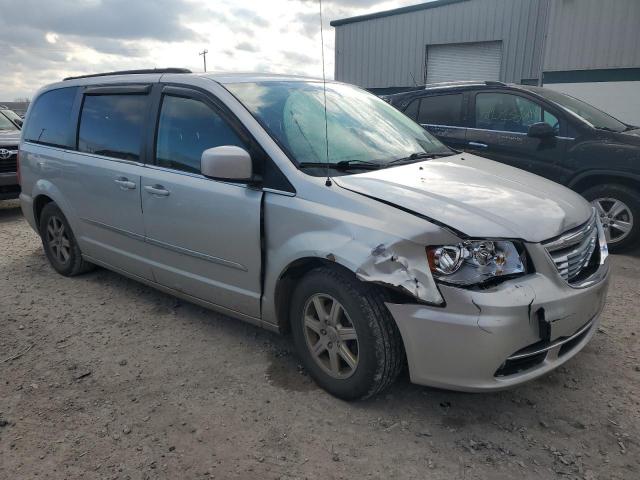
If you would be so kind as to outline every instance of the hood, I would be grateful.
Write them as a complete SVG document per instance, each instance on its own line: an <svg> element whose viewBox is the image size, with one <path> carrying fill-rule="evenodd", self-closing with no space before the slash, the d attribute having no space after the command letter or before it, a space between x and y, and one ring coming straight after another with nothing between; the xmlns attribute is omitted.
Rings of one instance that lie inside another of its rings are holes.
<svg viewBox="0 0 640 480"><path fill-rule="evenodd" d="M398 206L442 223L470 237L487 238L509 238L522 239L529 242L540 242L554 237L589 220L593 208L578 194L560 185L533 174L470 154L465 153L453 156L359 174L337 177L333 180L341 187Z"/></svg>
<svg viewBox="0 0 640 480"><path fill-rule="evenodd" d="M21 130L0 130L0 145L6 146L11 145L15 145L17 146L20 142Z"/></svg>
<svg viewBox="0 0 640 480"><path fill-rule="evenodd" d="M639 145L640 145L640 128L638 128L634 127L634 129L625 131L626 132L620 132L618 135L622 136L622 138L626 139L633 142L634 144Z"/></svg>

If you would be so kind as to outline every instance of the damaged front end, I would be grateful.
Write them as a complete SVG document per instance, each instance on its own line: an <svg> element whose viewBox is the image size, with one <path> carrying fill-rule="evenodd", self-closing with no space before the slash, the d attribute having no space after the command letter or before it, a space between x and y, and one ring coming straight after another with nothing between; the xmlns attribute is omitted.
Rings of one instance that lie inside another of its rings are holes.
<svg viewBox="0 0 640 480"><path fill-rule="evenodd" d="M430 304L441 305L444 301L437 288L434 280L428 269L427 257L424 247L406 242L401 242L390 246L383 244L377 245L366 260L355 272L357 277L363 281L372 282L400 289L419 300Z"/></svg>

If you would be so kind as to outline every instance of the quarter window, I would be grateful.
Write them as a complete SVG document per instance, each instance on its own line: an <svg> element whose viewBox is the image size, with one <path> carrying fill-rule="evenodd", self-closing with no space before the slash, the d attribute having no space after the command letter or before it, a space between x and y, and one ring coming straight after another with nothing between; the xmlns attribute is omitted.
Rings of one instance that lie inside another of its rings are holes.
<svg viewBox="0 0 640 480"><path fill-rule="evenodd" d="M441 95L425 97L421 99L420 107L418 117L418 122L422 124L454 126L462 126L462 94L453 94L451 95Z"/></svg>
<svg viewBox="0 0 640 480"><path fill-rule="evenodd" d="M158 128L156 151L156 161L159 166L200 174L201 157L203 152L210 148L221 146L232 145L247 148L227 122L213 109L206 104L198 100L168 95L163 100Z"/></svg>
<svg viewBox="0 0 640 480"><path fill-rule="evenodd" d="M148 99L148 95L120 94L110 95L87 95L84 100L80 122L78 147L79 151L133 161L140 161L144 121Z"/></svg>
<svg viewBox="0 0 640 480"><path fill-rule="evenodd" d="M37 143L66 148L72 147L75 141L71 119L71 115L73 104L78 87L70 87L47 91L38 97L30 112L24 128L24 136L25 140Z"/></svg>
<svg viewBox="0 0 640 480"><path fill-rule="evenodd" d="M557 135L558 133L559 135L560 125L558 118L554 115L547 111L544 111L543 116L543 121L553 127Z"/></svg>

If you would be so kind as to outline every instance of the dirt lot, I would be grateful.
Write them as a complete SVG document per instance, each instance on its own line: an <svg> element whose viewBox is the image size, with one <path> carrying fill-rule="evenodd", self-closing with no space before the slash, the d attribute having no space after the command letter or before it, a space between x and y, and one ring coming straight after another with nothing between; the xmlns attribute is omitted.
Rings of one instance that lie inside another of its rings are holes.
<svg viewBox="0 0 640 480"><path fill-rule="evenodd" d="M613 258L614 275L601 329L584 351L553 374L515 390L493 394L463 394L415 386L403 377L389 392L369 401L350 403L337 400L315 386L298 365L289 340L181 301L102 269L70 280L55 274L45 261L38 238L23 219L16 202L0 202L0 479L65 478L145 479L150 478L292 478L541 479L640 479L640 257L620 256Z"/></svg>

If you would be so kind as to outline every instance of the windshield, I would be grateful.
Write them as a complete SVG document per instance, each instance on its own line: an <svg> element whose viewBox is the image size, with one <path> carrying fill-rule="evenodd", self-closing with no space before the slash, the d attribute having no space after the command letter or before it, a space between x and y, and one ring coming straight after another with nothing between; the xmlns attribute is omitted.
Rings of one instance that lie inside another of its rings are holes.
<svg viewBox="0 0 640 480"><path fill-rule="evenodd" d="M393 161L410 157L416 158L425 154L441 155L452 154L450 150L422 128L396 109L377 97L358 88L342 84L326 83L328 147L328 161L334 166L340 163L372 162L376 166L382 167ZM226 86L249 110L287 153L297 165L327 162L327 146L325 132L325 118L323 84L319 82L291 82L236 83Z"/></svg>
<svg viewBox="0 0 640 480"><path fill-rule="evenodd" d="M1 112L0 113L0 130L18 130L16 126Z"/></svg>
<svg viewBox="0 0 640 480"><path fill-rule="evenodd" d="M531 90L550 101L555 103L579 116L596 128L618 132L626 131L628 126L611 116L589 104L568 95L545 88L533 87L527 87Z"/></svg>

